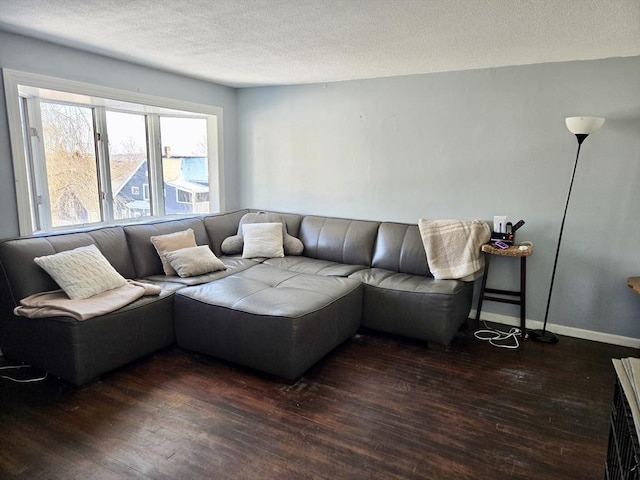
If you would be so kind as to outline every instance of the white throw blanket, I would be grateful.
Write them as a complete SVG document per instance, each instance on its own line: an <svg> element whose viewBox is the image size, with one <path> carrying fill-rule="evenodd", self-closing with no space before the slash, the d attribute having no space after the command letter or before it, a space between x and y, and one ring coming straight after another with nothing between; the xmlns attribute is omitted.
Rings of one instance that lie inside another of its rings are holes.
<svg viewBox="0 0 640 480"><path fill-rule="evenodd" d="M77 320L84 320L109 313L123 307L145 295L157 295L161 294L161 288L157 286L128 280L126 285L95 295L89 298L72 300L61 290L37 293L20 300L20 305L13 310L15 315L33 318L41 318L57 316L71 317Z"/></svg>
<svg viewBox="0 0 640 480"><path fill-rule="evenodd" d="M483 258L481 254L481 246L489 241L491 237L491 230L487 223L480 220L465 221L455 220L438 220L432 221L424 219L419 219L418 224L426 254L430 271L436 279L458 279L466 281L471 281L478 277L484 265Z"/></svg>

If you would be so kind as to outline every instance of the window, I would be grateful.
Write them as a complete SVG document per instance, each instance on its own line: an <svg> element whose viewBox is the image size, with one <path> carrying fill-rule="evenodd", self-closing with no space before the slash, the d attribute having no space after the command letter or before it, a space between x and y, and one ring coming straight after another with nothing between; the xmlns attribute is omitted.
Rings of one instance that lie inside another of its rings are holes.
<svg viewBox="0 0 640 480"><path fill-rule="evenodd" d="M149 166L149 150L147 142L147 117L142 114L110 110L106 110L106 130L108 141L107 145L110 183L113 202L113 219L119 220L150 215L152 211L149 202L144 203L140 202L139 193L141 184L148 181L147 174ZM136 197L132 198L125 193L130 189ZM141 200L150 200L148 196Z"/></svg>
<svg viewBox="0 0 640 480"><path fill-rule="evenodd" d="M209 202L209 192L200 192L196 193L196 200L194 200L198 203L205 203Z"/></svg>
<svg viewBox="0 0 640 480"><path fill-rule="evenodd" d="M34 194L41 199L38 205L43 223L49 225L53 228L101 221L99 181L94 140L95 134L92 108L81 106L42 101L39 103L40 117L40 126L36 121L27 127L33 131L41 133L41 137L34 141L34 149L41 149L44 155L33 155L30 166L34 170L33 176L43 176L46 180L46 185L36 186Z"/></svg>
<svg viewBox="0 0 640 480"><path fill-rule="evenodd" d="M220 108L139 94L4 69L5 91L9 119L21 234L94 224L106 224L131 220L144 216L163 216L215 212L221 209L220 181L221 153L218 140L222 127L222 112Z"/></svg>
<svg viewBox="0 0 640 480"><path fill-rule="evenodd" d="M185 191L186 190L177 189L176 192L176 201L179 203L186 203L190 204L192 200L191 197L192 197L191 192Z"/></svg>
<svg viewBox="0 0 640 480"><path fill-rule="evenodd" d="M188 118L172 116L160 116L160 133L162 144L162 166L165 186L175 188L175 196L164 196L164 209L167 214L194 213L201 213L207 210L201 206L193 204L193 193L204 193L208 195L209 189L208 179L207 128L206 121L200 118Z"/></svg>

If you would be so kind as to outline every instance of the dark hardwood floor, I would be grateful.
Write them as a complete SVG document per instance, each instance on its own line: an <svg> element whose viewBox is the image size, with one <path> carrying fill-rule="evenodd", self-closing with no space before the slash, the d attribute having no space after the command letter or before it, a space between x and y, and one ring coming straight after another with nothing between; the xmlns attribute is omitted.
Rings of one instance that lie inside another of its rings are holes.
<svg viewBox="0 0 640 480"><path fill-rule="evenodd" d="M460 334L448 350L367 331L346 342L292 385L249 370L171 347L106 375L88 387L76 388L52 377L38 384L17 384L0 379L0 478L7 479L484 479L603 479L615 372L609 359L639 355L637 350L564 337L557 346L527 342L521 350L498 349L473 338L472 329Z"/></svg>

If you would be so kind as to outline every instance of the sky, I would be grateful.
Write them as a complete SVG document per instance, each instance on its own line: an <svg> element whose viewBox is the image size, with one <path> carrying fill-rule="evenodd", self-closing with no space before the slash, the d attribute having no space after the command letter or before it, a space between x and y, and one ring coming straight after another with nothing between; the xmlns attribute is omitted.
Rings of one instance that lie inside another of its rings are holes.
<svg viewBox="0 0 640 480"><path fill-rule="evenodd" d="M172 156L183 156L206 155L203 144L206 148L207 120L203 118L186 118L161 116L161 138L163 153L166 146L170 146ZM131 153L130 145L134 142L139 153L143 150L146 142L145 117L141 114L135 114L107 111L107 128L109 139L109 149L112 154Z"/></svg>

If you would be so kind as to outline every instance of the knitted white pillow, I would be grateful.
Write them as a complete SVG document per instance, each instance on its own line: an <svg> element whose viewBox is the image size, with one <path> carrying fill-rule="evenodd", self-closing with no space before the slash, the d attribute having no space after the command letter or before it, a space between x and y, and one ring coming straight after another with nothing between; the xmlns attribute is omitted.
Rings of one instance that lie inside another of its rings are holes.
<svg viewBox="0 0 640 480"><path fill-rule="evenodd" d="M51 255L34 258L35 263L46 271L67 295L71 299L85 299L100 293L120 287L128 283L126 279L119 274L95 245L89 245Z"/></svg>

